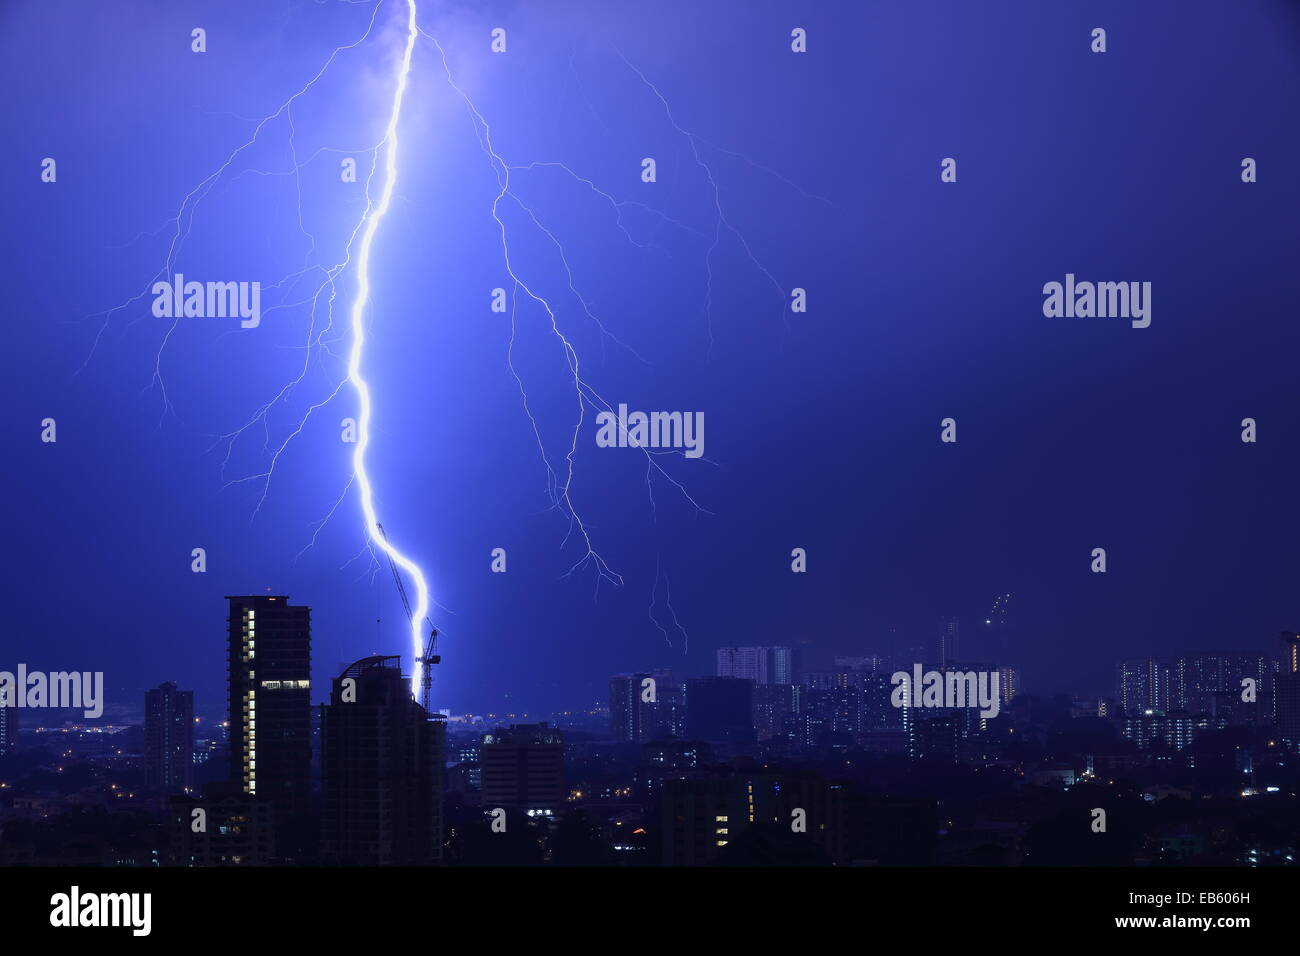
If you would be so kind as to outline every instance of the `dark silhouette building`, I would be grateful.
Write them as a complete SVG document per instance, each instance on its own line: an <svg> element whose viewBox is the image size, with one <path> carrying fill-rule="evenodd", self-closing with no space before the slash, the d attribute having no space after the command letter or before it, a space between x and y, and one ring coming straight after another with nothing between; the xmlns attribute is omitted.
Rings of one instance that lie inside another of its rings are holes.
<svg viewBox="0 0 1300 956"><path fill-rule="evenodd" d="M189 796L173 796L169 808L167 863L172 866L267 866L275 859L274 829L271 818L272 805L242 792L238 785L227 782L207 787L202 799Z"/></svg>
<svg viewBox="0 0 1300 956"><path fill-rule="evenodd" d="M231 779L243 794L271 803L277 851L284 857L300 858L312 843L311 794L310 607L289 605L287 595L229 596L228 644L230 761Z"/></svg>
<svg viewBox="0 0 1300 956"><path fill-rule="evenodd" d="M846 784L824 780L816 772L772 771L719 768L689 772L664 780L660 804L664 866L697 866L723 861L732 853L740 865L756 863L747 856L757 849L766 864L796 864L817 860L822 863L843 862L849 857Z"/></svg>
<svg viewBox="0 0 1300 956"><path fill-rule="evenodd" d="M610 733L613 739L622 742L642 743L671 736L677 736L684 732L684 721L681 714L680 689L675 683L669 671L659 671L614 675L609 682Z"/></svg>
<svg viewBox="0 0 1300 956"><path fill-rule="evenodd" d="M753 723L753 680L723 677L702 677L686 680L685 685L686 726L687 736L692 739L709 741L752 742L756 738Z"/></svg>
<svg viewBox="0 0 1300 956"><path fill-rule="evenodd" d="M807 696L806 690L802 685L771 683L755 685L753 689L753 709L752 720L758 741L764 741L780 735L785 716L802 713Z"/></svg>
<svg viewBox="0 0 1300 956"><path fill-rule="evenodd" d="M1292 632L1282 632L1280 636L1284 647L1282 670L1276 677L1276 719L1278 736L1284 741L1287 749L1295 752L1300 750L1300 635Z"/></svg>
<svg viewBox="0 0 1300 956"><path fill-rule="evenodd" d="M908 737L908 754L915 759L927 758L956 763L963 727L969 709L960 710L952 708L908 708L905 718L905 727Z"/></svg>
<svg viewBox="0 0 1300 956"><path fill-rule="evenodd" d="M194 733L193 692L178 690L176 683L167 682L145 692L144 750L146 783L150 788L172 793L191 793L194 785Z"/></svg>
<svg viewBox="0 0 1300 956"><path fill-rule="evenodd" d="M1300 634L1293 632L1280 632L1280 637L1284 647L1284 657L1281 670L1285 673L1300 673Z"/></svg>
<svg viewBox="0 0 1300 956"><path fill-rule="evenodd" d="M892 695L895 687L889 674L872 672L855 675L862 691L862 722L866 729L892 729L901 730L903 725L904 708L893 706Z"/></svg>
<svg viewBox="0 0 1300 956"><path fill-rule="evenodd" d="M399 656L373 656L350 665L333 682L330 703L322 708L321 751L323 803L322 853L325 863L379 866L418 866L439 863L442 857L442 809L445 726L441 715L432 716L410 696L409 683L401 674Z"/></svg>
<svg viewBox="0 0 1300 956"><path fill-rule="evenodd" d="M617 674L609 680L610 731L613 739L623 742L643 742L648 739L646 726L649 712L649 702L643 699L646 695L645 682L652 679L648 673Z"/></svg>
<svg viewBox="0 0 1300 956"><path fill-rule="evenodd" d="M550 816L563 803L565 795L563 787L564 747L562 733L544 723L513 725L508 729L501 728L484 735L480 750L480 764L482 803L485 808L506 808L523 810L534 816Z"/></svg>

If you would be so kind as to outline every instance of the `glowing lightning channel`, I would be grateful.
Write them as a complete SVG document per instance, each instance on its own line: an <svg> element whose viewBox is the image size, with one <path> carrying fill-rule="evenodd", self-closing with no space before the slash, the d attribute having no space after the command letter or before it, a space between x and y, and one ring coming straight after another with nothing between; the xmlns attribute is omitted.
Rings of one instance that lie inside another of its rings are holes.
<svg viewBox="0 0 1300 956"><path fill-rule="evenodd" d="M569 517L569 528L561 548L576 534L585 546L585 554L566 574L593 563L598 587L602 579L621 586L623 579L599 555L572 495L578 437L584 425L586 411L612 411L611 405L582 375L577 348L561 329L558 304L526 283L516 268L501 205L515 203L535 228L556 247L570 294L578 300L582 313L600 329L602 350L607 338L644 363L644 359L605 327L576 287L574 273L560 239L514 191L511 173L556 168L600 197L614 209L617 226L634 246L643 248L621 220L625 207L635 207L711 243L705 256L705 315L712 316L713 258L725 232L733 234L749 259L775 288L785 310L784 291L724 211L719 185L699 146L733 156L797 189L805 196L828 204L764 165L710 143L680 125L665 96L647 76L620 53L622 60L659 101L672 128L689 141L697 165L702 169L712 191L714 211L711 235L674 219L644 203L620 200L561 162L508 163L494 145L491 126L464 89L455 82L443 45L419 26L415 0L406 0L408 18L404 52L395 76L391 111L383 138L369 148L331 149L323 146L304 161L299 156L293 110L344 52L358 48L371 37L388 0L378 0L370 11L365 32L359 39L334 49L314 76L274 111L259 119L250 137L184 197L174 217L163 227L173 232L158 278L172 275L200 205L224 177L231 183L246 174L294 177L299 229L310 243L301 269L263 288L285 289L285 299L309 273L322 276L304 299L279 303L262 314L311 304L303 368L241 426L216 441L227 446L221 474L229 466L235 443L260 424L265 435L263 450L271 457L265 472L227 481L226 485L263 481L254 516L266 499L278 462L312 415L339 396L349 381L358 395L359 425L350 482L315 528L309 548L355 484L359 489L368 543L356 556L370 553L372 574L380 570L375 545L412 580L418 602L410 618L414 659L411 694L419 697L425 663L420 630L432 601L422 569L390 543L378 524L366 462L371 412L370 389L361 373L365 311L370 289L369 264L374 238L394 196L397 176L398 127L418 34L427 37L436 46L449 86L465 103L481 148L488 158L498 186L490 211L499 231L505 268L514 285L507 365L516 382L547 473L549 495L555 507ZM577 413L562 464L549 453L513 359L520 292L545 310L548 328L560 345L573 384ZM363 212L350 231L341 261L322 264L316 241L304 226L300 172L324 151L370 154ZM346 335L335 331L336 282L356 261L357 294L351 305L351 347L346 376L337 380L325 398L312 402L283 441L273 444L267 415L305 381L312 361L325 354L340 358L329 346ZM257 143L264 130L283 115L288 122L292 166L287 172L249 168L233 177L225 177L238 157ZM669 626L689 639L672 606L669 576L657 566L648 617L670 643ZM658 457L679 452L640 449L646 460L646 487L653 518L657 509L654 487L656 475L673 486L698 513L709 513L659 464ZM179 323L176 319L165 334L156 357L152 382L162 390L164 417L172 411L162 376L162 356ZM113 316L144 298L145 290L102 314L103 322L82 367L88 365ZM385 179L378 197L371 195L383 148ZM327 311L323 327L318 326L318 310ZM660 603L673 620L658 614Z"/></svg>
<svg viewBox="0 0 1300 956"><path fill-rule="evenodd" d="M411 65L412 55L417 35L415 0L408 0L408 31L390 114L383 143L385 147L385 181L378 201L368 209L357 255L357 292L351 308L352 345L348 365L348 379L356 390L359 402L358 437L353 454L353 469L370 540L387 554L414 582L416 593L416 605L411 615L411 635L413 646L412 694L418 698L422 679L424 649L420 627L429 609L428 587L422 570L392 544L379 529L373 502L372 485L365 465L365 454L369 441L369 422L371 414L370 392L360 367L365 338L363 318L370 287L369 270L370 252L379 223L388 211L396 183L397 128Z"/></svg>

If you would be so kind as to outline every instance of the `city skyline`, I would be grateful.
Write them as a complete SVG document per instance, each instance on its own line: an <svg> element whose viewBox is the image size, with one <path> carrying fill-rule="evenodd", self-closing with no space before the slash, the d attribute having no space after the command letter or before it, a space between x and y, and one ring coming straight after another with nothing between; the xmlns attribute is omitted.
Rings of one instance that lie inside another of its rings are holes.
<svg viewBox="0 0 1300 956"><path fill-rule="evenodd" d="M434 940L447 915L496 939L605 912L625 923L666 887L696 909L720 880L795 915L854 894L864 926L938 946L1139 929L1285 928L1288 895L1273 873L1300 864L1299 418L1294 391L1300 299L1300 0L925 0L919 3L763 0L199 0L189 3L0 2L0 65L15 93L3 114L4 265L10 361L4 380L9 599L0 650L0 915L17 935L79 929L236 943L262 925L295 942L371 946L388 925Z"/></svg>
<svg viewBox="0 0 1300 956"><path fill-rule="evenodd" d="M1096 865L1293 865L1296 850L1284 830L1295 755L1300 751L1300 634L1279 632L1276 657L1232 652L1117 663L1115 698L1042 699L1024 691L1013 667L942 659L953 650L951 625L939 630L935 662L891 673L901 662L874 655L836 658L831 669L803 668L794 649L779 645L722 647L711 676L636 671L610 676L608 708L560 715L556 725L519 715L444 717L417 704L397 654L359 659L333 678L327 703L310 702L311 610L285 595L227 596L228 714L221 733L197 737L192 693L168 682L145 692L146 721L92 742L86 728L64 726L55 755L41 726L30 727L0 753L10 781L0 781L0 810L19 835L0 842L0 860L22 863L73 859L23 842L31 824L98 802L155 825L128 840L166 839L145 854L138 842L115 843L116 866L735 865ZM928 821L985 773L1003 793L997 810L970 805L977 818L956 831ZM1092 815L1120 814L1119 836L1079 841L1078 799L1098 804ZM77 791L41 783L40 759L54 757L81 782ZM1154 812L1165 800L1189 801L1199 794L1208 816L1190 830L1186 812ZM1033 793L1057 805L1053 816L1022 807L1008 831L1006 815ZM1280 814L1276 832L1257 834L1259 812ZM1056 820L1077 828L1073 837L1046 838ZM1240 817L1237 830L1223 831L1224 813ZM1147 822L1135 830L1134 796ZM869 822L883 815L889 836Z"/></svg>
<svg viewBox="0 0 1300 956"><path fill-rule="evenodd" d="M1121 49L1098 55L1046 8L1003 24L954 4L935 31L907 11L834 4L807 13L813 53L792 54L786 11L761 2L734 19L723 4L649 10L575 0L554 17L521 9L511 23L524 48L493 55L487 13L438 23L451 74L491 126L520 198L559 241L596 325L572 293L554 244L517 208L506 219L518 272L548 299L610 407L703 413L709 425L705 457L662 459L700 511L665 477L647 478L637 448L599 446L591 407L574 455L573 501L620 586L599 576L552 496L546 461L563 461L574 412L543 309L509 281L491 208L497 182L474 120L426 38L415 49L398 208L376 237L373 331L364 359L379 416L370 448L378 517L427 572L442 635L444 707L542 711L600 695L604 676L627 666L703 668L716 648L767 632L831 655L870 652L889 634L929 644L934 621L959 616L961 644L977 647L998 595L1013 594L1004 651L1037 685L1105 689L1118 658L1251 643L1298 624L1291 589L1300 519L1289 505L1300 432L1289 398L1297 184L1279 170L1295 126L1253 90L1285 88L1294 64L1278 41L1247 53L1166 2L1115 13ZM409 626L385 566L371 564L355 499L347 496L351 445L340 437L358 410L349 390L312 417L265 483L264 424L272 451L334 383L312 372L271 420L241 428L298 373L311 288L270 289L312 247L291 210L299 193L293 176L256 176L293 162L283 115L202 200L175 271L202 282L212 270L267 282L259 326L184 319L158 360L164 326L146 302L100 317L147 283L168 245L149 233L249 131L237 118L275 107L337 47L365 33L368 4L303 5L266 38L254 3L211 10L209 52L191 52L189 12L167 9L119 37L133 74L111 71L98 37L120 32L110 11L16 3L9 61L49 76L11 115L16 155L61 160L58 182L18 176L11 207L34 235L10 248L16 314L51 318L14 323L13 421L30 423L6 478L10 500L33 502L14 522L16 627L32 667L104 671L115 701L174 677L209 702L221 693L203 651L218 593L297 593L319 613L315 680L366 654L410 654ZM327 87L297 103L300 158L355 144L358 124L386 119L389 84L348 86L363 70L400 52L400 9L390 3L368 43L338 56ZM1067 275L1152 282L1151 326L1043 315L1042 287ZM347 233L341 206L358 198L324 152L302 173L304 223L325 263ZM92 144L68 133L60 116L113 116L123 103L158 111L179 125L166 132L106 127ZM1042 134L1051 115L1093 115L1105 101L1111 135L1065 144ZM1240 11L1241 30L1286 37L1295 17L1267 4ZM1122 208L1162 239L1099 231L1080 211ZM111 611L125 595L145 595L156 629ZM758 261L725 226L715 251L711 172L726 215ZM1164 154L1174 142L1181 160L1135 171L1122 157ZM887 37L921 32L932 46L925 62ZM766 97L798 109L799 123L769 124ZM993 70L978 50L1010 44L1020 55ZM560 162L626 206L611 205L551 162ZM657 155L659 179L642 183L640 161ZM1242 155L1259 161L1258 181L1241 181ZM540 448L510 364L532 400ZM84 281L63 281L65 262L85 263ZM1021 81L1036 70L1060 78L1051 88ZM57 443L38 440L46 417L58 423ZM807 292L807 312L791 312L792 288ZM1105 575L1089 569L1097 547L1109 555ZM1243 92L1225 109L1221 76ZM692 31L665 33L672 18L691 17ZM807 551L806 572L790 570L794 548ZM1241 441L1244 419L1259 423L1256 442ZM956 182L942 179L945 157L960 163ZM848 112L833 91L859 89ZM978 76L997 96L974 99Z"/></svg>
<svg viewBox="0 0 1300 956"><path fill-rule="evenodd" d="M1226 672L1254 675L1259 678L1300 669L1300 637L1294 631L1280 630L1274 638L1275 652L1222 648L1114 661L1110 686L1102 689L1054 687L1026 690L1023 670L1013 661L962 655L956 660L944 660L953 645L951 634L957 618L945 618L935 630L931 655L909 653L924 650L925 645L910 644L907 652L836 655L829 659L805 657L806 648L784 645L745 646L729 645L716 648L713 667L690 675L684 668L662 667L628 671L620 676L629 679L660 675L676 680L719 676L744 678L754 685L781 684L817 687L819 677L867 670L888 675L895 668L967 669L980 666L994 667L1004 675L1004 686L1042 696L1107 699L1123 711L1204 709L1209 691L1199 685L1204 660L1214 662L1220 685ZM288 604L288 594L227 597L231 610L227 625L230 680L224 702L205 713L209 725L219 726L247 704L248 689L233 678L240 662L250 664L249 629L253 607L270 608L273 615L297 614L301 618L299 639L310 643L310 606ZM458 712L437 705L436 680L433 712L468 717L515 717L567 713L591 703L601 707L606 686L590 701L570 700L569 706L554 710L522 710L506 713L479 707ZM145 690L146 705L136 714L107 700L100 723L119 726L131 715L143 726L158 694L177 694L178 681L166 680L158 687ZM17 714L27 713L31 728L94 723L78 713L69 719L61 707L7 709L3 716L17 724ZM311 699L316 683L309 677L311 652L304 649L301 663L277 664L277 679L292 669L295 678L284 685L295 685L300 699L314 706L327 698ZM185 705L196 724L206 719L203 711L194 706L194 691L184 690ZM356 666L340 663L326 683L336 681L338 672ZM396 653L358 659L403 660ZM42 713L52 714L52 724L41 721ZM411 671L397 664L398 669L409 678ZM1213 692L1229 689L1218 685Z"/></svg>

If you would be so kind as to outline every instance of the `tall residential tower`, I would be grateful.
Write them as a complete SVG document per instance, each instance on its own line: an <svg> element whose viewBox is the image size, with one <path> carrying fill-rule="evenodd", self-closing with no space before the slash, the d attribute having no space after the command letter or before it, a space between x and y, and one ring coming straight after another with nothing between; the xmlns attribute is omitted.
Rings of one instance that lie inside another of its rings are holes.
<svg viewBox="0 0 1300 956"><path fill-rule="evenodd" d="M193 789L194 763L194 737L193 692L178 690L176 683L168 682L145 692L145 764L146 782L149 787L175 794L189 794Z"/></svg>
<svg viewBox="0 0 1300 956"><path fill-rule="evenodd" d="M412 697L397 656L373 656L351 664L333 682L330 703L322 709L323 854L326 862L356 865L432 865L442 858L442 803L445 739L443 715L430 715Z"/></svg>
<svg viewBox="0 0 1300 956"><path fill-rule="evenodd" d="M243 793L271 803L278 851L284 856L299 856L311 841L311 798L310 607L290 605L286 595L229 596L228 663L231 779Z"/></svg>

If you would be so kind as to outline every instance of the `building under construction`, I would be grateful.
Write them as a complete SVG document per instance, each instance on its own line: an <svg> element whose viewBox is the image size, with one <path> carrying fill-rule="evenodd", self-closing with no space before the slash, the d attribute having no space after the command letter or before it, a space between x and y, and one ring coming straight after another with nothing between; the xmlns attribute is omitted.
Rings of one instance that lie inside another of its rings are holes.
<svg viewBox="0 0 1300 956"><path fill-rule="evenodd" d="M322 707L322 777L323 793L322 862L328 865L414 866L439 864L442 857L442 800L446 727L440 714L431 714L412 698L397 656L372 656L351 664L333 682L329 704Z"/></svg>

